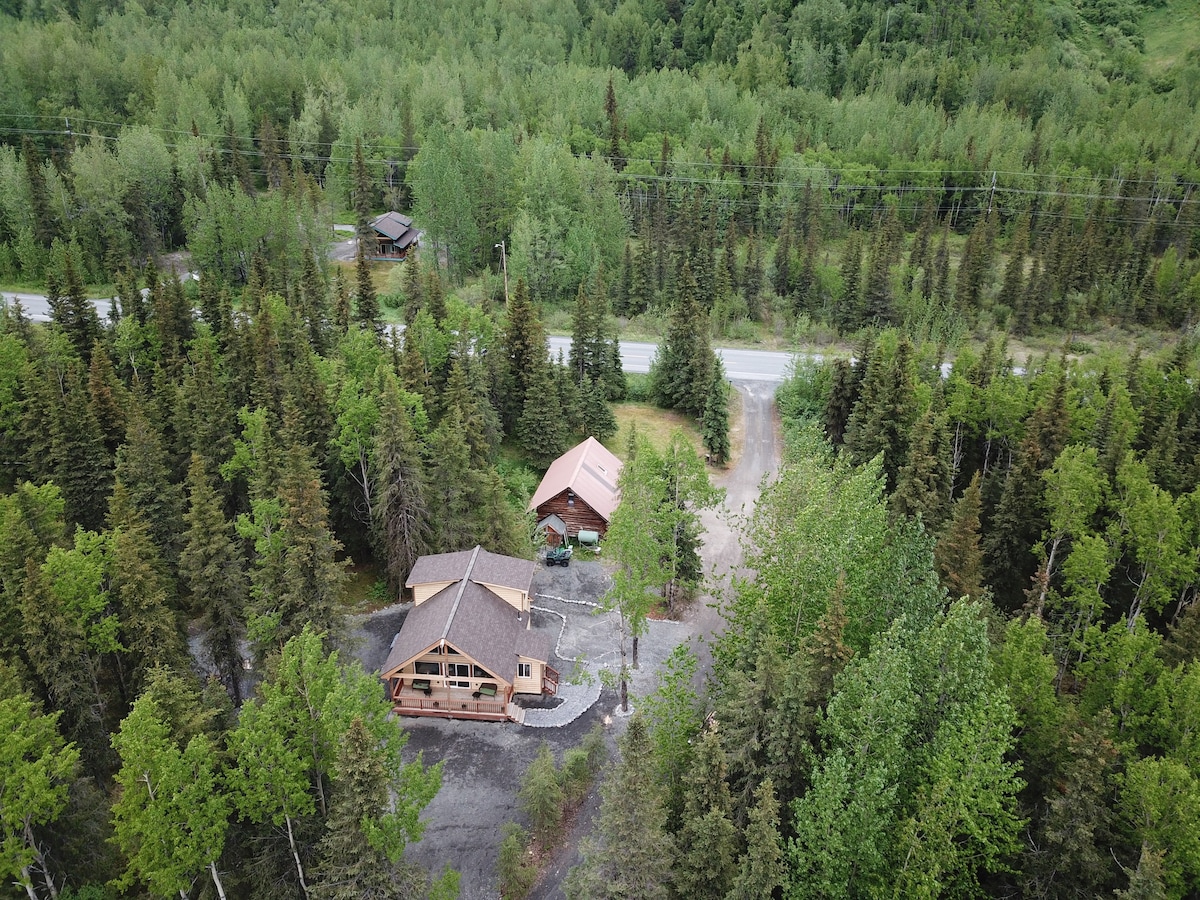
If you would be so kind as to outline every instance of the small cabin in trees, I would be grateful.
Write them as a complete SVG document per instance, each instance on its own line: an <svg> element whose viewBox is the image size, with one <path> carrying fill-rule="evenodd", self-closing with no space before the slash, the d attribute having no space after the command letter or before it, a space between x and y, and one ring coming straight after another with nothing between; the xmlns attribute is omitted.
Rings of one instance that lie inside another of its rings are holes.
<svg viewBox="0 0 1200 900"><path fill-rule="evenodd" d="M603 537L619 500L618 478L623 464L593 436L588 438L552 462L530 502L529 509L535 512L540 527L546 531L548 541L554 546L571 536L578 538L580 531L593 532L599 537Z"/></svg>
<svg viewBox="0 0 1200 900"><path fill-rule="evenodd" d="M419 234L410 218L394 211L390 211L379 216L369 224L375 233L376 247L375 258L395 260L402 260L406 258L410 248L417 245Z"/></svg>
<svg viewBox="0 0 1200 900"><path fill-rule="evenodd" d="M414 605L394 639L381 672L396 714L521 722L524 710L513 703L514 694L551 695L557 693L559 673L549 665L550 637L530 628L531 610L529 593L534 571L534 562L491 553L478 546L471 550L419 557L405 585L413 591Z"/></svg>

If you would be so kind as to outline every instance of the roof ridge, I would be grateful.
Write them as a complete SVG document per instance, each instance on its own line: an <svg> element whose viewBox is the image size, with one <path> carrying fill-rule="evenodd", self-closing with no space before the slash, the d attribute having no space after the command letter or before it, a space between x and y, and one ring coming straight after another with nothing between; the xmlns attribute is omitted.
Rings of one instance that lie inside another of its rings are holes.
<svg viewBox="0 0 1200 900"><path fill-rule="evenodd" d="M446 621L440 640L444 641L447 637L457 612L466 587L470 580L470 576L479 553L481 546L477 544L473 551L465 572L460 582L459 587Z"/></svg>
<svg viewBox="0 0 1200 900"><path fill-rule="evenodd" d="M581 470L588 455L588 441L594 439L590 436L578 445L581 451L568 483L568 487L573 489Z"/></svg>

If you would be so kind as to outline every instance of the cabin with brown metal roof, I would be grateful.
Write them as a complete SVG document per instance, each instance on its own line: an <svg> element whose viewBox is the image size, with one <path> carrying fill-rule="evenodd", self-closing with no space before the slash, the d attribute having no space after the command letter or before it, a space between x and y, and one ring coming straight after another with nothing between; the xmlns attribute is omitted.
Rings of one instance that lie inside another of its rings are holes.
<svg viewBox="0 0 1200 900"><path fill-rule="evenodd" d="M413 227L412 219L393 210L376 217L370 224L375 234L375 259L394 260L402 260L406 258L411 248L417 245L420 232Z"/></svg>
<svg viewBox="0 0 1200 900"><path fill-rule="evenodd" d="M619 459L593 436L588 438L552 462L527 507L535 512L539 525L546 530L548 541L557 544L556 535L562 539L579 536L579 532L593 532L602 539L619 500L618 480L622 465ZM560 534L561 525L565 525L565 534Z"/></svg>
<svg viewBox="0 0 1200 900"><path fill-rule="evenodd" d="M516 694L555 695L560 675L549 664L551 642L545 634L532 630L529 593L534 571L534 562L491 553L477 546L471 550L423 556L416 563L405 585L413 591L414 605L394 639L381 672L396 714L521 722L524 710L513 702Z"/></svg>

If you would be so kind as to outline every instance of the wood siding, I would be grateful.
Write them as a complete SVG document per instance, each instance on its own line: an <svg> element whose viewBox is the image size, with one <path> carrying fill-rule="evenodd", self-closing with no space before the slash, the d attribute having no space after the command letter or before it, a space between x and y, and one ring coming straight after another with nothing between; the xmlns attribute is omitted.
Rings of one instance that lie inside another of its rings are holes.
<svg viewBox="0 0 1200 900"><path fill-rule="evenodd" d="M531 677L523 678L518 675L513 681L513 693L541 694L543 690L543 663L526 657L519 657L519 662L531 664Z"/></svg>
<svg viewBox="0 0 1200 900"><path fill-rule="evenodd" d="M485 583L480 583L498 596L520 613L525 613L529 611L530 607L529 595L525 592L511 587Z"/></svg>
<svg viewBox="0 0 1200 900"><path fill-rule="evenodd" d="M414 605L418 605L450 585L456 583L452 581L447 581L443 582L435 582L413 585Z"/></svg>
<svg viewBox="0 0 1200 900"><path fill-rule="evenodd" d="M537 519L540 520L551 514L557 514L567 526L569 536L575 537L581 529L595 531L603 538L606 532L608 522L579 497L575 497L573 505L568 504L568 490L564 490L540 505L537 509Z"/></svg>

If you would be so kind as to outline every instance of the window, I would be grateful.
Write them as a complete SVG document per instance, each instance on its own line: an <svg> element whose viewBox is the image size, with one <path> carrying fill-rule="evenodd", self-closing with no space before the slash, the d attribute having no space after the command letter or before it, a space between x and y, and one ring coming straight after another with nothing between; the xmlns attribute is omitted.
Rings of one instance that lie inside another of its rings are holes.
<svg viewBox="0 0 1200 900"><path fill-rule="evenodd" d="M472 675L474 678L489 679L493 677L485 670L477 665L472 667Z"/></svg>
<svg viewBox="0 0 1200 900"><path fill-rule="evenodd" d="M529 663L518 663L518 672L517 674L519 678L532 678L532 665Z"/></svg>
<svg viewBox="0 0 1200 900"><path fill-rule="evenodd" d="M447 663L447 674L450 679L466 679L470 677L470 666L466 664ZM465 680L451 680L448 684L452 687L470 687L470 682Z"/></svg>
<svg viewBox="0 0 1200 900"><path fill-rule="evenodd" d="M434 662L429 662L419 661L415 663L415 672L419 675L441 675L440 663Z"/></svg>

